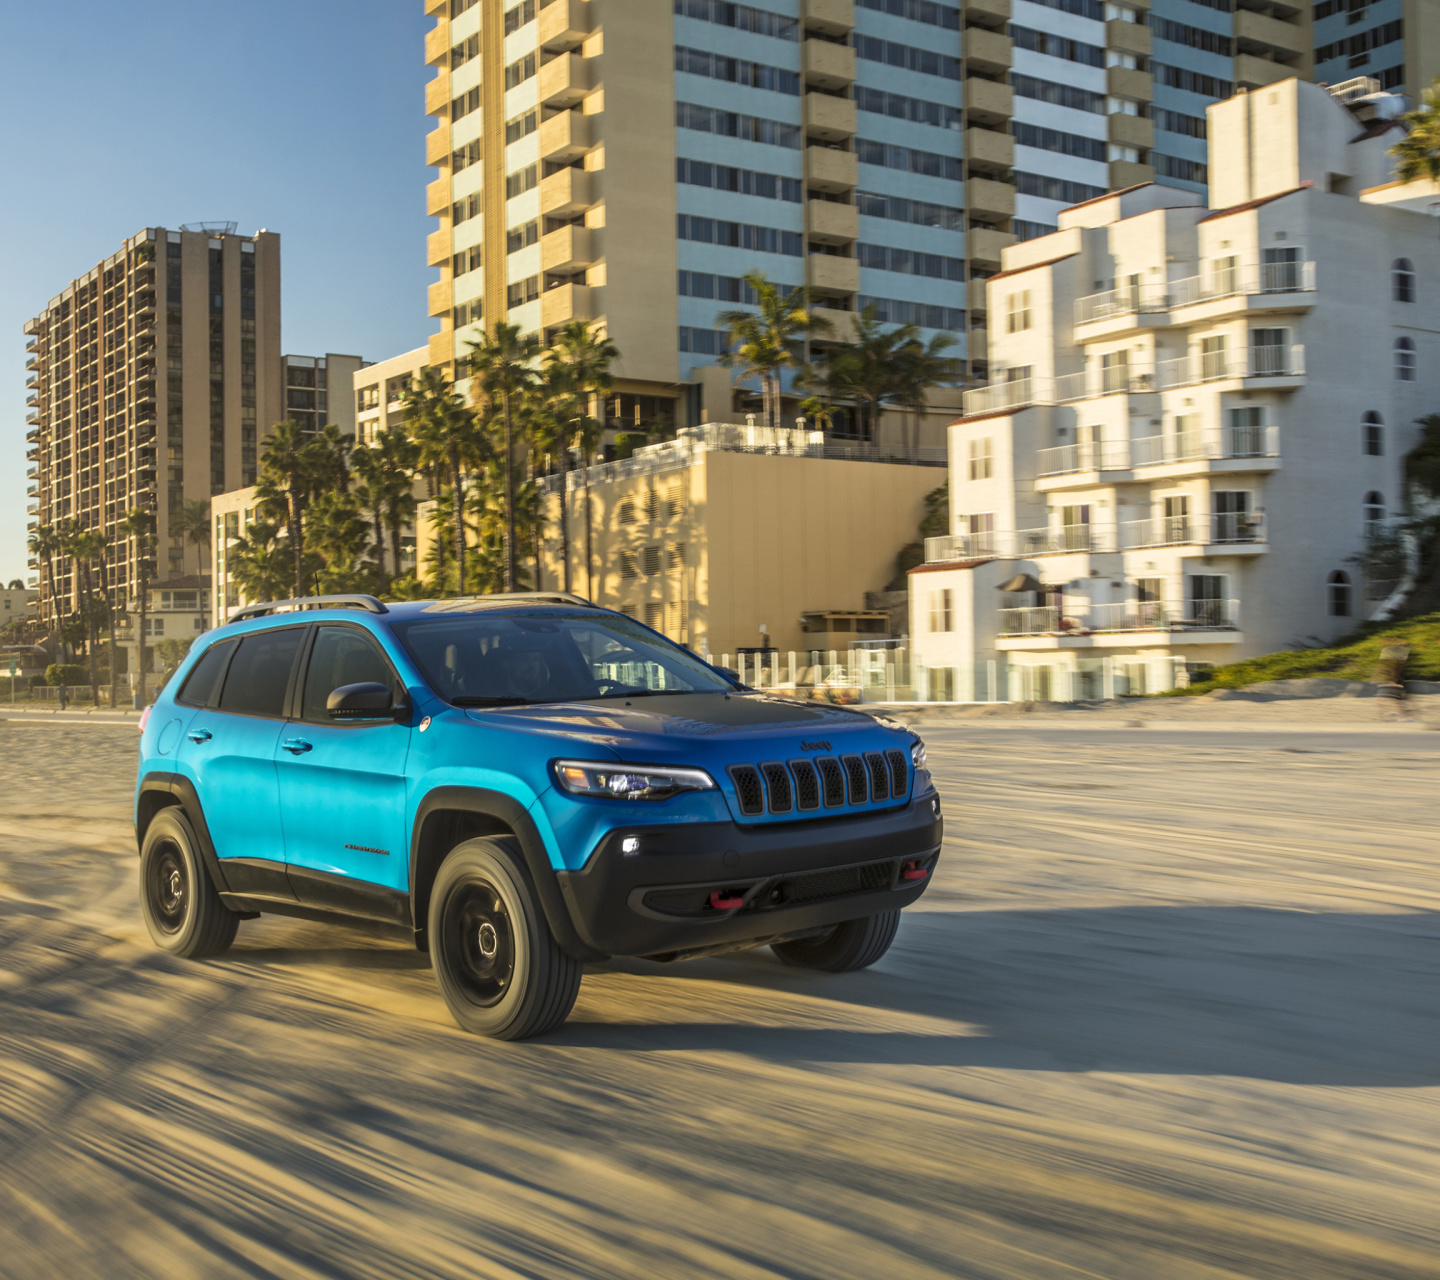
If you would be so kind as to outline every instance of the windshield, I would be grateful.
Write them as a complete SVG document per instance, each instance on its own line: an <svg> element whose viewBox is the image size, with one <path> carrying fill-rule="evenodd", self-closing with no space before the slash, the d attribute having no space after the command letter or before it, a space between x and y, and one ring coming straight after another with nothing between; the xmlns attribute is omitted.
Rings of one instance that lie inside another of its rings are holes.
<svg viewBox="0 0 1440 1280"><path fill-rule="evenodd" d="M700 658L664 641L638 623L613 615L570 615L539 613L530 615L456 616L398 622L393 628L437 694L456 705L484 706L697 692L725 692L735 687Z"/></svg>

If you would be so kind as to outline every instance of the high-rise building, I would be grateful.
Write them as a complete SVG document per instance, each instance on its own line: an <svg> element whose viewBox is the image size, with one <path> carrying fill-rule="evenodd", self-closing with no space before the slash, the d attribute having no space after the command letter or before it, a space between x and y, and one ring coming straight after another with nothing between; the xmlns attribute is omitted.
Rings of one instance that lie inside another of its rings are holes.
<svg viewBox="0 0 1440 1280"><path fill-rule="evenodd" d="M1430 0L1321 0L1313 6L1314 36L1314 78L1333 85L1360 76L1377 79L1383 89L1408 96L1414 104L1440 73L1440 9Z"/></svg>
<svg viewBox="0 0 1440 1280"><path fill-rule="evenodd" d="M337 425L342 434L354 436L356 428L355 402L352 392L354 374L367 364L360 356L330 354L320 357L289 355L282 357L280 381L284 391L284 417L297 423L306 431L315 432L329 424Z"/></svg>
<svg viewBox="0 0 1440 1280"><path fill-rule="evenodd" d="M1007 250L1006 270L989 280L992 309L1006 320L995 341L993 382L965 393L965 415L950 428L951 535L928 540L926 564L910 574L915 658L961 699L1102 697L1167 689L1177 673L1345 635L1403 592L1409 570L1395 543L1393 514L1404 506L1404 463L1440 385L1440 338L1420 321L1440 279L1432 210L1440 190L1430 179L1398 184L1387 148L1404 135L1399 99L1378 92L1353 99L1293 78L1212 106L1208 113L1216 160L1210 207L1193 194L1150 184L1066 209L1057 232Z"/></svg>
<svg viewBox="0 0 1440 1280"><path fill-rule="evenodd" d="M136 506L155 511L156 549L151 581L183 574L187 547L173 524L185 503L255 482L261 434L280 417L280 246L278 234L237 235L232 223L143 230L52 299L41 314L26 324L29 398L27 449L35 480L28 528L73 523L108 535L118 588L130 594L138 578L133 543L118 534L115 526ZM54 589L41 573L41 614L47 623L74 610L77 584L58 574Z"/></svg>
<svg viewBox="0 0 1440 1280"><path fill-rule="evenodd" d="M1013 208L1013 189L965 166L965 77L960 6L953 0L815 0L760 6L715 0L532 0L425 0L436 21L425 50L437 74L427 86L426 107L439 120L427 143L427 160L441 171L429 188L427 209L441 220L429 243L429 261L441 270L429 301L442 330L432 339L430 363L453 368L480 325L503 319L544 335L573 318L601 320L622 353L610 415L628 426L732 419L731 373L715 366L721 343L717 312L748 301L742 275L757 268L782 285L810 284L824 299L823 313L843 337L849 312L872 301L886 318L959 334L963 356L968 263L998 264ZM1009 88L987 82L968 114L983 128ZM1002 27L1008 0L980 0L975 11Z"/></svg>

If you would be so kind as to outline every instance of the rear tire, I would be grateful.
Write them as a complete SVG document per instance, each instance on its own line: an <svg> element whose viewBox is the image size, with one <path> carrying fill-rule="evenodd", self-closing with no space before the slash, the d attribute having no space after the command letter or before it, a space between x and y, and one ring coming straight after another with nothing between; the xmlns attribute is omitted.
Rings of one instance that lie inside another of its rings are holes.
<svg viewBox="0 0 1440 1280"><path fill-rule="evenodd" d="M794 967L830 972L847 972L866 968L880 959L888 950L897 932L900 912L893 910L861 919L841 923L828 932L818 937L772 944L772 950L784 964Z"/></svg>
<svg viewBox="0 0 1440 1280"><path fill-rule="evenodd" d="M182 958L202 958L223 954L233 944L240 917L223 904L199 853L198 840L188 819L178 806L168 806L156 814L147 828L140 856L140 901L147 929L157 946Z"/></svg>
<svg viewBox="0 0 1440 1280"><path fill-rule="evenodd" d="M479 837L456 846L442 863L431 891L427 932L438 986L457 1024L467 1032L503 1040L517 1040L542 1035L563 1023L574 1005L582 975L582 965L563 951L553 937L513 840Z"/></svg>

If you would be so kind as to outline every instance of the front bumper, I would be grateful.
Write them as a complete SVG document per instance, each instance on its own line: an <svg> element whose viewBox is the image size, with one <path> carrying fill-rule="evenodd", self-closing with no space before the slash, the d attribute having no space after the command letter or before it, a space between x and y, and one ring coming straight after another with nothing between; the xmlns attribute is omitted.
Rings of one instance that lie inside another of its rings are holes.
<svg viewBox="0 0 1440 1280"><path fill-rule="evenodd" d="M577 931L587 945L608 955L659 956L785 936L909 906L924 892L933 874L944 830L937 797L930 791L898 809L872 815L748 827L729 821L612 830L580 871L560 871L557 878ZM632 854L622 852L628 838L639 844Z"/></svg>

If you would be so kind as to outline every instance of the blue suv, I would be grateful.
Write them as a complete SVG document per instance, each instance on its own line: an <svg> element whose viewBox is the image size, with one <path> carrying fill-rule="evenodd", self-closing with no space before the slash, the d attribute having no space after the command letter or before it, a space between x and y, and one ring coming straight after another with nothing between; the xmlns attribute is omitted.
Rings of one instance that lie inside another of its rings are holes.
<svg viewBox="0 0 1440 1280"><path fill-rule="evenodd" d="M883 956L896 932L899 910L918 899L935 871L943 825L920 739L902 726L851 710L758 693L635 620L569 595L534 593L384 605L369 596L320 597L250 606L200 640L143 721L135 810L144 918L156 944L186 958L224 953L242 921L264 913L387 924L404 930L430 955L443 997L462 1029L508 1040L540 1034L564 1022L576 998L583 964L619 955L665 960L766 945L786 964L829 971L858 970Z"/></svg>

